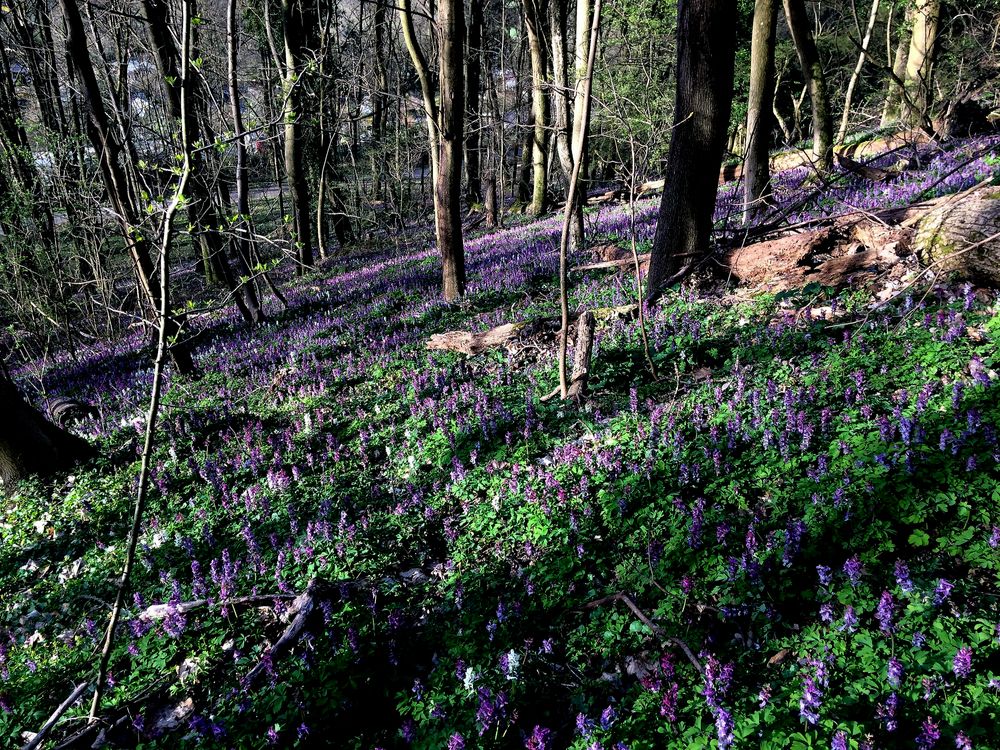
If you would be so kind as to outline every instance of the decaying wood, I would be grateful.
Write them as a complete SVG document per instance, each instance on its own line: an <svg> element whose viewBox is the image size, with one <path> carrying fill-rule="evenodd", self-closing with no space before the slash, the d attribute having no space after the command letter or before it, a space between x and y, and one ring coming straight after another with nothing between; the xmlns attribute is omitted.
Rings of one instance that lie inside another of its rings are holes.
<svg viewBox="0 0 1000 750"><path fill-rule="evenodd" d="M594 314L587 310L579 318L577 322L577 332L572 373L567 392L567 399L579 402L583 399L587 386L594 339L595 325Z"/></svg>
<svg viewBox="0 0 1000 750"><path fill-rule="evenodd" d="M575 266L570 270L575 271L585 271L618 268L634 265L634 260L631 256L622 258ZM638 256L640 263L648 263L651 254L642 254Z"/></svg>
<svg viewBox="0 0 1000 750"><path fill-rule="evenodd" d="M962 200L940 206L926 215L916 226L914 248L921 263L946 272L997 286L1000 281L1000 189L976 191Z"/></svg>
<svg viewBox="0 0 1000 750"><path fill-rule="evenodd" d="M183 614L206 607L212 604L218 604L224 609L233 611L247 607L260 606L273 606L276 601L294 599L291 595L274 594L238 598L217 602L203 599L181 602L174 604L160 604L150 605L138 615L138 619L150 621L162 620L173 614Z"/></svg>
<svg viewBox="0 0 1000 750"><path fill-rule="evenodd" d="M527 321L505 324L483 332L453 331L432 335L425 346L430 350L453 351L470 355L474 355L512 343L527 335L543 331L560 322L559 316L548 316ZM600 321L633 315L638 311L636 303L622 306L599 308L589 311L596 321ZM582 313L577 313L571 316L571 322L575 322Z"/></svg>
<svg viewBox="0 0 1000 750"><path fill-rule="evenodd" d="M295 599L285 616L292 619L281 637L265 652L265 657L259 661L243 679L244 687L252 685L254 681L295 645L305 630L309 618L320 600L329 596L329 585L317 579L312 579L303 593Z"/></svg>
<svg viewBox="0 0 1000 750"><path fill-rule="evenodd" d="M898 177L904 171L906 164L905 160L901 160L893 169L884 169L863 164L843 154L837 153L836 158L839 165L847 171L860 176L867 180L875 182L888 182Z"/></svg>

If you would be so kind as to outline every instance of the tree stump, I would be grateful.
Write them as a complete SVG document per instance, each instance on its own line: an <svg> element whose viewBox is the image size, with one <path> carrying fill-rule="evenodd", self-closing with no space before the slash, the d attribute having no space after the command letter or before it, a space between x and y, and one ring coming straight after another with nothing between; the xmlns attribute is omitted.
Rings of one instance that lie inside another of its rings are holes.
<svg viewBox="0 0 1000 750"><path fill-rule="evenodd" d="M995 286L1000 284L1000 188L985 187L952 202L946 202L929 213L917 224L913 247L922 264Z"/></svg>
<svg viewBox="0 0 1000 750"><path fill-rule="evenodd" d="M567 392L567 398L577 402L581 401L586 391L593 346L595 327L595 318L592 312L587 311L579 316L577 323L577 332L572 373Z"/></svg>

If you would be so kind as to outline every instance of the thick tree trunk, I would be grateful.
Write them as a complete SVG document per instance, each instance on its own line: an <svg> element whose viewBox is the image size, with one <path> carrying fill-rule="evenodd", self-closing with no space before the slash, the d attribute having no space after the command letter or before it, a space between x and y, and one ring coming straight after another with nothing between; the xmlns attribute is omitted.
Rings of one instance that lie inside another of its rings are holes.
<svg viewBox="0 0 1000 750"><path fill-rule="evenodd" d="M783 0L785 15L812 103L813 151L817 168L822 171L832 167L833 147L833 135L832 116L824 73L812 34L808 15L806 11L804 0Z"/></svg>
<svg viewBox="0 0 1000 750"><path fill-rule="evenodd" d="M773 123L773 102L775 86L775 42L777 11L777 0L757 0L754 9L751 52L747 125L747 141L744 173L745 219L749 224L771 198L769 156Z"/></svg>
<svg viewBox="0 0 1000 750"><path fill-rule="evenodd" d="M463 53L465 28L463 0L442 0L438 5L440 119L438 173L435 177L435 191L437 210L437 238L443 264L443 296L446 301L453 301L465 293L465 282L464 246L461 207L461 185L464 137L465 90Z"/></svg>
<svg viewBox="0 0 1000 750"><path fill-rule="evenodd" d="M905 69L902 119L910 125L916 127L926 126L930 123L929 111L932 100L931 76L941 7L940 0L917 0L913 13L913 26Z"/></svg>
<svg viewBox="0 0 1000 750"><path fill-rule="evenodd" d="M94 455L94 449L84 440L64 430L47 420L43 415L28 404L9 380L0 372L0 413L3 417L0 421L0 492L6 492L14 482L33 474L45 475L68 468L78 462Z"/></svg>
<svg viewBox="0 0 1000 750"><path fill-rule="evenodd" d="M306 176L303 148L304 140L303 125L305 100L302 77L305 68L302 45L306 31L304 17L303 0L282 0L284 52L284 120L285 139L284 150L286 174L291 198L298 273L303 275L314 263L312 243L310 196Z"/></svg>
<svg viewBox="0 0 1000 750"><path fill-rule="evenodd" d="M544 0L522 0L530 55L532 75L532 106L534 121L532 148L532 196L527 212L534 215L540 215L547 209L547 183L548 123L548 102L546 91L548 68L546 50L544 44L544 34L546 14Z"/></svg>
<svg viewBox="0 0 1000 750"><path fill-rule="evenodd" d="M735 21L737 12L735 0L678 0L678 53L675 116L667 159L665 182L651 255L647 297L652 302L658 299L669 285L690 271L695 263L707 255L731 105L735 50Z"/></svg>

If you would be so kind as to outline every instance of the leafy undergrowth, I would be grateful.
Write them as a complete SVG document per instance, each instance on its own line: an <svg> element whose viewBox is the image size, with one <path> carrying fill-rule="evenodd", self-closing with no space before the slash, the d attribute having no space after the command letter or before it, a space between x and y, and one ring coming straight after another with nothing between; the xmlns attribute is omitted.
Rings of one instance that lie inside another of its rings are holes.
<svg viewBox="0 0 1000 750"><path fill-rule="evenodd" d="M598 332L590 400L583 409L539 400L557 382L552 351L515 359L500 351L473 358L423 350L429 334L552 314L557 217L469 241L470 295L459 308L439 302L436 256L426 249L348 259L290 290L295 305L255 331L226 318L205 319L197 351L203 379L169 382L154 465L154 487L130 604L113 660L105 715L128 715L114 741L124 745L231 747L600 748L994 746L1000 715L1000 498L996 338L1000 333L1000 307L993 292L943 285L875 307L864 292L752 297L675 293L649 315L657 381L648 374L635 321L613 320ZM142 341L133 338L45 372L46 390L89 398L102 414L80 426L101 448L105 457L53 486L26 482L7 502L0 519L0 744L13 747L39 726L78 681L89 679L123 557L150 371ZM287 658L269 660L267 648L286 627L280 615L314 577L342 586ZM578 281L575 306L620 306L632 298L629 277L594 274ZM620 239L629 215L619 207L590 217L592 234ZM161 735L160 709L182 706L180 729ZM989 163L977 162L949 190L988 177ZM928 186L949 168L934 161L911 178ZM81 726L82 704L55 731L63 737ZM655 205L639 206L640 232L648 232ZM139 617L156 602L168 604L163 620ZM266 606L227 607L225 603L249 595ZM261 661L265 675L251 684L244 678ZM186 611L177 604L201 599L208 605Z"/></svg>

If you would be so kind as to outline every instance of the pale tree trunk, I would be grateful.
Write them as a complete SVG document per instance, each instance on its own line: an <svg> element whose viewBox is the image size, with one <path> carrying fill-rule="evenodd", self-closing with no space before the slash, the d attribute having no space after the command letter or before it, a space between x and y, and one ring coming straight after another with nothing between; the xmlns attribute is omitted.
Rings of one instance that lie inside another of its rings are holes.
<svg viewBox="0 0 1000 750"><path fill-rule="evenodd" d="M892 73L888 81L886 99L881 118L881 127L885 127L899 121L901 113L902 99L902 90L900 84L905 74L907 54L909 46L909 39L906 34L901 33L896 47L895 54L892 64ZM906 12L904 25L909 23L912 18L912 7L908 7ZM888 38L892 28L887 25L887 48L889 43Z"/></svg>
<svg viewBox="0 0 1000 750"><path fill-rule="evenodd" d="M444 0L438 6L436 21L439 39L439 97L435 98L429 66L416 37L410 0L400 0L399 13L404 40L419 81L427 122L434 188L433 193L437 242L442 258L443 280L443 296L446 301L454 301L465 293L464 242L461 221L461 188L464 111L464 67L463 62L464 6L461 0Z"/></svg>
<svg viewBox="0 0 1000 750"><path fill-rule="evenodd" d="M0 369L0 413L3 417L0 421L0 492L7 493L13 483L33 474L47 475L67 468L80 461L95 455L95 451L87 442L52 423L26 402L4 372Z"/></svg>
<svg viewBox="0 0 1000 750"><path fill-rule="evenodd" d="M532 146L532 198L527 210L528 214L539 215L546 211L548 131L548 105L546 93L547 57L544 42L544 33L546 14L543 0L522 0L530 56L532 76L532 107L534 119Z"/></svg>
<svg viewBox="0 0 1000 750"><path fill-rule="evenodd" d="M678 0L678 36L676 102L671 144L668 151L665 181L652 249L646 298L653 303L674 283L690 272L698 262L707 256L718 187L718 175L722 162L731 108L735 52L736 0Z"/></svg>
<svg viewBox="0 0 1000 750"><path fill-rule="evenodd" d="M148 314L152 317L158 315L161 305L161 289L152 281L155 271L146 229L141 225L138 200L132 192L122 161L129 158L129 152L120 141L118 131L112 127L105 108L90 56L82 20L76 0L59 0L67 28L67 53L81 82L87 111L87 135L98 157L104 184L117 219L146 303ZM171 359L180 374L194 374L196 369L186 342L180 340L181 326L176 316L169 312L163 324L166 330ZM164 309L171 310L168 303Z"/></svg>
<svg viewBox="0 0 1000 750"><path fill-rule="evenodd" d="M313 266L314 260L312 244L310 197L304 161L303 146L304 95L302 76L304 72L303 38L306 33L303 0L282 0L284 55L284 109L283 116L285 136L284 150L285 166L292 206L297 265L297 273L303 274Z"/></svg>
<svg viewBox="0 0 1000 750"><path fill-rule="evenodd" d="M777 11L777 0L756 0L753 19L747 123L746 127L747 139L744 179L745 220L749 224L771 200L769 153L772 139L773 105L775 86L775 42Z"/></svg>
<svg viewBox="0 0 1000 750"><path fill-rule="evenodd" d="M552 122L557 154L564 177L569 180L573 170L573 161L570 142L570 92L567 73L567 32L568 0L549 0L550 45L551 53L553 90L552 95Z"/></svg>
<svg viewBox="0 0 1000 750"><path fill-rule="evenodd" d="M817 169L822 171L829 169L832 164L833 133L832 118L825 78L812 32L804 0L783 0L785 15L812 103L813 151Z"/></svg>
<svg viewBox="0 0 1000 750"><path fill-rule="evenodd" d="M846 93L843 111L839 129L836 138L837 144L843 144L847 131L854 90L864 65L880 5L880 0L873 0L866 31L861 43L858 60L850 78Z"/></svg>
<svg viewBox="0 0 1000 750"><path fill-rule="evenodd" d="M908 124L915 127L928 126L930 121L929 112L932 100L931 75L941 7L940 0L917 0L913 14L913 24L904 75L904 89L902 119Z"/></svg>

